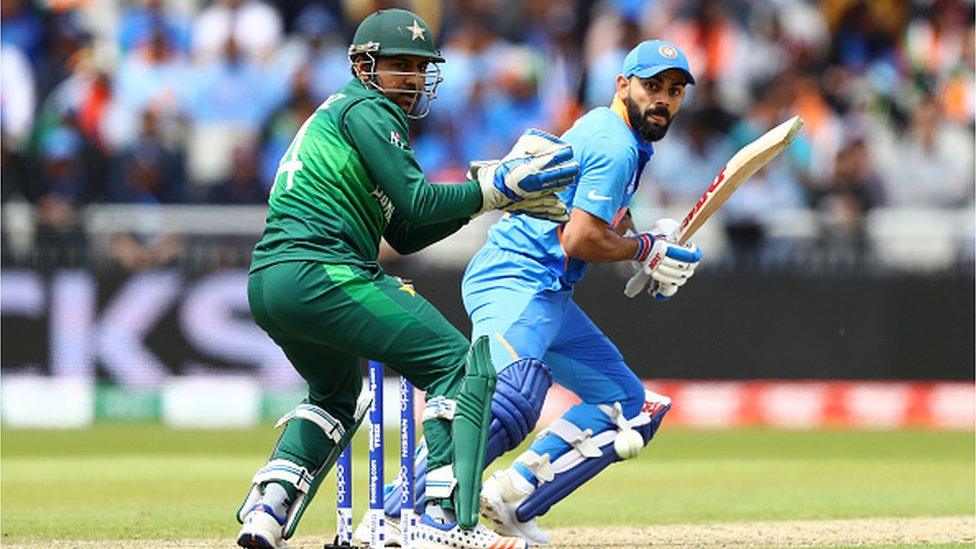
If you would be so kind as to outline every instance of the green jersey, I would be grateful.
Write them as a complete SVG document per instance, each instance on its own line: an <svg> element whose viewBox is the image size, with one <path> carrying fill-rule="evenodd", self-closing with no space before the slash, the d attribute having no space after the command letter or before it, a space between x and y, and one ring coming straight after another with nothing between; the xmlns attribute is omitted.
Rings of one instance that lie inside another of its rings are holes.
<svg viewBox="0 0 976 549"><path fill-rule="evenodd" d="M396 103L354 79L324 102L302 125L281 160L269 198L269 209L264 233L253 253L251 271L285 261L308 260L375 268L380 239L384 236L394 249L403 254L416 251L457 231L482 205L481 191L476 180L451 186L427 183L409 144L406 116Z"/></svg>

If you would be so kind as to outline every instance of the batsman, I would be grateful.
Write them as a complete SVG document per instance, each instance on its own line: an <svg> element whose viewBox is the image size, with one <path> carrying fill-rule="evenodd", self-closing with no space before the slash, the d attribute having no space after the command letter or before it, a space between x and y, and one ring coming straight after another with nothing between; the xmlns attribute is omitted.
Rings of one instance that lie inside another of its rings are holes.
<svg viewBox="0 0 976 549"><path fill-rule="evenodd" d="M634 457L651 441L672 403L668 397L646 390L613 343L572 299L574 288L583 278L590 262L636 261L648 276L648 293L657 301L668 301L693 275L702 255L694 244L681 245L668 239L678 224L671 219L658 220L648 232L636 232L628 207L641 179L642 171L654 152L653 143L663 138L683 103L687 86L695 82L684 53L676 46L663 40L648 40L631 49L616 80L616 93L609 107L598 107L583 115L562 138L572 145L580 170L579 179L558 195L572 209L568 222L506 215L490 229L486 243L469 263L462 282L463 302L472 322L473 337L488 337L497 378L486 457L487 463L519 445L536 426L547 390L556 381L582 400L541 431L533 443L506 468L486 479L481 495L481 511L501 533L518 536L535 545L547 545L550 539L535 520L614 462ZM398 479L388 488L387 513L396 514L400 492ZM666 345L666 334L648 334L652 345ZM418 447L417 479L422 479L424 447Z"/></svg>
<svg viewBox="0 0 976 549"><path fill-rule="evenodd" d="M291 536L318 487L362 421L368 401L360 398L362 386L361 358L380 360L427 394L422 426L428 454L424 513L416 530L421 547L489 548L526 546L523 540L502 537L476 524L495 371L486 337L469 346L469 341L408 283L385 273L376 261L381 237L402 254L415 252L454 233L476 215L495 209L557 221L567 219L566 205L554 194L572 184L579 172L570 145L541 131L528 131L504 159L480 163L466 183L450 185L429 184L418 166L409 142L407 119L424 117L436 95L441 57L427 22L407 10L391 9L374 12L359 25L349 50L352 79L306 119L281 160L270 195L265 231L254 249L247 290L250 309L256 323L276 342L308 385L307 398L277 423L285 427L267 463L253 476L252 485L236 516L243 525L236 542L242 547L278 548Z"/></svg>

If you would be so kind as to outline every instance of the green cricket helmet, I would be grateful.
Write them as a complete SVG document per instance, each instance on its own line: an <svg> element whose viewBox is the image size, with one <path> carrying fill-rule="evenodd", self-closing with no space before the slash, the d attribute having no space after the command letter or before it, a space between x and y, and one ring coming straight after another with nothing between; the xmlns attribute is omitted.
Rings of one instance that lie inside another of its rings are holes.
<svg viewBox="0 0 976 549"><path fill-rule="evenodd" d="M424 19L410 11L402 9L386 9L375 12L364 19L357 28L348 52L350 56L365 53L369 53L375 57L384 57L402 55L409 55L427 58L433 62L444 62L441 52L435 46L433 33Z"/></svg>
<svg viewBox="0 0 976 549"><path fill-rule="evenodd" d="M399 9L384 9L371 14L360 23L348 51L354 74L368 86L393 99L398 95L414 95L411 106L404 109L409 118L418 119L427 115L431 103L436 97L436 88L442 80L438 63L445 61L440 52L435 46L433 34L428 24L422 18L407 10ZM383 88L377 79L376 62L377 57L414 56L428 60L426 71L422 73L386 71L386 75L397 77L414 76L424 81L423 89L397 88ZM362 68L356 65L357 58L365 58L366 64Z"/></svg>

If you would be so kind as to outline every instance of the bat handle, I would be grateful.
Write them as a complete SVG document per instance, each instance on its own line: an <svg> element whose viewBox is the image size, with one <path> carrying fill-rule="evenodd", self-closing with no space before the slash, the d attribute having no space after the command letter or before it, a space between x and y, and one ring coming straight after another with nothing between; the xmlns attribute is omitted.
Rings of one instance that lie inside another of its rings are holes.
<svg viewBox="0 0 976 549"><path fill-rule="evenodd" d="M647 284L651 277L641 268L638 272L633 275L628 281L625 288L624 293L627 297L632 298L636 296Z"/></svg>

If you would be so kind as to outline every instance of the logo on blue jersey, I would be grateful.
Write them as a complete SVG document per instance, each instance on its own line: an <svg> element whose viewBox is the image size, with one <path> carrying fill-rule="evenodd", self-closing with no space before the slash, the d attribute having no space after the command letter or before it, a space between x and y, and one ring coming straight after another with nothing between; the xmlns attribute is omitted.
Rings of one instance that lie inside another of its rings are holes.
<svg viewBox="0 0 976 549"><path fill-rule="evenodd" d="M638 183L637 180L638 172L643 171L639 169L640 170L635 170L631 177L630 181L627 186L625 192L626 196L631 196L636 192Z"/></svg>

